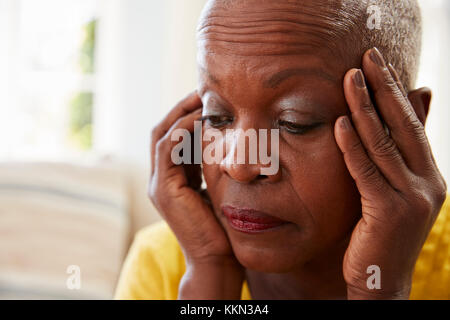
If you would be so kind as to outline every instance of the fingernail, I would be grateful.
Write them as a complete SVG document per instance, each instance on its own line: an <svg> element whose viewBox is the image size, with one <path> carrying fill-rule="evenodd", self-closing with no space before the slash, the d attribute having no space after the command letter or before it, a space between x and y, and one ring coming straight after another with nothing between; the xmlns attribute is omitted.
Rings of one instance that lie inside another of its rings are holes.
<svg viewBox="0 0 450 320"><path fill-rule="evenodd" d="M353 78L354 83L357 87L362 89L366 87L366 86L365 82L364 77L361 70L359 69L354 73Z"/></svg>
<svg viewBox="0 0 450 320"><path fill-rule="evenodd" d="M376 64L381 67L386 67L386 65L382 56L379 50L375 47L370 51L370 57L372 61Z"/></svg>
<svg viewBox="0 0 450 320"><path fill-rule="evenodd" d="M388 69L390 73L394 80L398 81L399 79L398 74L395 69L393 65L390 63L388 63Z"/></svg>
<svg viewBox="0 0 450 320"><path fill-rule="evenodd" d="M348 116L343 116L342 118L341 116L340 124L341 128L347 130L351 128L351 126Z"/></svg>

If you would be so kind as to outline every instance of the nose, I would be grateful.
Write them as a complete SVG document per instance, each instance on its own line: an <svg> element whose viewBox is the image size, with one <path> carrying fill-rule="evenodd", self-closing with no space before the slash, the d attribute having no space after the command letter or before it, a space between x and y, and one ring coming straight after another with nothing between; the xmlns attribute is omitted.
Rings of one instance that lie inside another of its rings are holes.
<svg viewBox="0 0 450 320"><path fill-rule="evenodd" d="M261 174L261 171L259 165L247 164L221 164L221 170L226 174L232 179L240 183L251 183L257 181L261 181L274 182L279 180L280 170L276 173L272 175L267 175Z"/></svg>
<svg viewBox="0 0 450 320"><path fill-rule="evenodd" d="M245 131L237 129L232 135L227 135L226 139L226 154L220 164L220 170L234 180L240 183L252 183L257 181L266 182L275 182L281 180L281 170L278 161L278 154L273 154L278 152L278 144L275 151L272 145L272 136L269 140L271 143L267 143L267 135L261 137L261 130L259 131L260 135L255 134L257 131L252 129ZM261 157L265 155L266 160L262 164ZM267 170L273 166L275 166L276 170ZM267 156L271 154L269 164ZM276 166L274 165L273 161L277 162Z"/></svg>

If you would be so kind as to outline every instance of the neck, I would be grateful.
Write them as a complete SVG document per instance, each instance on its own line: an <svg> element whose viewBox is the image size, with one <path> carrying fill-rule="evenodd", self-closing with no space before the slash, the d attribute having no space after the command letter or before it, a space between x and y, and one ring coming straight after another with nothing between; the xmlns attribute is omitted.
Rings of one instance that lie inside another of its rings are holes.
<svg viewBox="0 0 450 320"><path fill-rule="evenodd" d="M246 269L246 276L252 299L294 299L298 300L305 299L347 299L347 289L342 272L342 266L343 258L349 242L349 236L329 250L328 250L309 262L303 264L290 272L284 273L264 273Z"/></svg>

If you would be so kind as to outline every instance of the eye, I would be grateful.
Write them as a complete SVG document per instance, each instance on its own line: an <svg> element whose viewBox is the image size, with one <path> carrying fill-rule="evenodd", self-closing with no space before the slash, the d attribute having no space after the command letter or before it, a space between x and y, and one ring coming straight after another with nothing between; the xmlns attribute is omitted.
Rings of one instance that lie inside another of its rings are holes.
<svg viewBox="0 0 450 320"><path fill-rule="evenodd" d="M203 117L200 119L208 125L214 128L220 128L225 126L233 122L233 118L229 116L219 115L208 115Z"/></svg>
<svg viewBox="0 0 450 320"><path fill-rule="evenodd" d="M317 123L309 125L304 125L284 120L280 120L279 122L279 126L282 127L288 132L292 134L303 134L321 125L319 124L321 123Z"/></svg>

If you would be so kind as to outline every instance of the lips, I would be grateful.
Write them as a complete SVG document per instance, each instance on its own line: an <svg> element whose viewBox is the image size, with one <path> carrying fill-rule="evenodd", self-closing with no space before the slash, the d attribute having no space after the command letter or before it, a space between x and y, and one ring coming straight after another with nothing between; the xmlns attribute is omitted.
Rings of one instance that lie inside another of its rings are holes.
<svg viewBox="0 0 450 320"><path fill-rule="evenodd" d="M274 217L262 212L255 210L251 209L247 209L237 208L230 206L223 206L222 209L224 215L227 219L231 227L236 230L246 233L259 233L280 227L281 226L287 224L287 222L283 220Z"/></svg>

